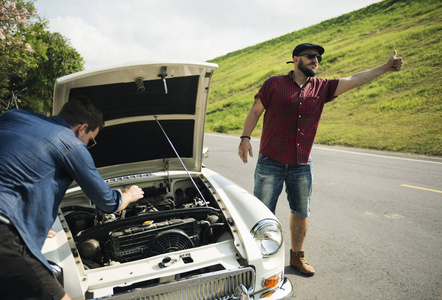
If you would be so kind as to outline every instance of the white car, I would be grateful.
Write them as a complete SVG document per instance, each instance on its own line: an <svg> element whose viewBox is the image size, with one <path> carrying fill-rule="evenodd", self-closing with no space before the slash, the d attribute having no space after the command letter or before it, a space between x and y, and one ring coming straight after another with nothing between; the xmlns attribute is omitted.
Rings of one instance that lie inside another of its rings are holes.
<svg viewBox="0 0 442 300"><path fill-rule="evenodd" d="M285 258L282 228L275 216L255 197L234 183L202 165L204 129L210 82L217 65L209 63L166 62L127 65L108 69L76 73L57 79L54 91L54 116L72 95L88 95L103 112L105 125L96 139L97 145L90 150L98 170L110 187L123 190L135 183L144 190L144 198L130 205L121 213L107 214L100 212L74 183L66 193L53 229L57 232L55 238L48 238L43 248L43 253L53 267L66 292L74 299L279 299L290 296L293 284L284 277Z"/></svg>

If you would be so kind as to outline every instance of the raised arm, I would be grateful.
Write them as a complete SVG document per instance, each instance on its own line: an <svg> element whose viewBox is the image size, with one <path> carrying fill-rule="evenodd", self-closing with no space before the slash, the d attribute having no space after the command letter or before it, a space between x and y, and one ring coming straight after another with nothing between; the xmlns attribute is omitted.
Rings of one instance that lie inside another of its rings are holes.
<svg viewBox="0 0 442 300"><path fill-rule="evenodd" d="M260 99L257 98L251 108L245 120L242 136L250 136L256 126L257 123L265 108L264 107ZM249 138L242 138L240 144L238 148L238 153L241 159L244 163L248 163L248 154L253 158L253 153L251 144Z"/></svg>
<svg viewBox="0 0 442 300"><path fill-rule="evenodd" d="M349 90L363 85L388 72L395 71L399 71L402 69L403 61L402 57L396 57L398 51L394 50L393 54L385 64L379 66L372 69L363 71L356 74L350 77L340 79L338 86L335 92L334 96L337 96Z"/></svg>

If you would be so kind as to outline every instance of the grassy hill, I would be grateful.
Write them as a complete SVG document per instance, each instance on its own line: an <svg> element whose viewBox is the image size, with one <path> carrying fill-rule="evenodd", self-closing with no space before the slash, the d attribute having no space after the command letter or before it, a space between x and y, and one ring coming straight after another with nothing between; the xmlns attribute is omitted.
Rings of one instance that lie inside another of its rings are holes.
<svg viewBox="0 0 442 300"><path fill-rule="evenodd" d="M299 43L310 42L322 45L326 49L317 76L324 78L348 77L355 73L385 63L395 48L404 59L403 71L386 74L364 86L347 92L325 106L316 140L318 144L336 145L430 155L442 156L442 82L441 75L442 2L438 0L386 0L367 7L292 33L226 55L212 60L220 66L214 75L209 98L208 112L205 131L241 135L244 120L262 83L270 76L287 74L294 66L285 62L291 60L292 49ZM260 137L262 128L262 116L252 136Z"/></svg>

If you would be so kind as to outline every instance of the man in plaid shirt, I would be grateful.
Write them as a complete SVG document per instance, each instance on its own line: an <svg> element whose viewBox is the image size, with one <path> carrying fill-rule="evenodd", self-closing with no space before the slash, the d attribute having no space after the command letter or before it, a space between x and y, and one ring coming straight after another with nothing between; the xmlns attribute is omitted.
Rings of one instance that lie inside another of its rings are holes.
<svg viewBox="0 0 442 300"><path fill-rule="evenodd" d="M308 218L310 214L310 199L312 191L313 169L310 153L313 145L324 104L334 99L339 95L353 88L361 86L390 71L401 71L403 61L401 57L396 57L396 49L386 63L375 68L358 73L350 77L338 79L326 79L314 78L325 49L317 44L304 43L295 47L292 54L293 60L287 63L294 63L294 70L285 75L271 77L265 81L260 90L255 96L255 101L246 118L240 144L238 150L239 158L246 164L248 160L248 155L253 156L252 148L250 142L250 136L263 112L265 111L258 161L255 172L255 181L254 194L275 213L276 204L285 182L288 201L291 209L290 224L291 240L290 265L304 274L311 276L315 273L315 269L306 262L303 249L308 226Z"/></svg>

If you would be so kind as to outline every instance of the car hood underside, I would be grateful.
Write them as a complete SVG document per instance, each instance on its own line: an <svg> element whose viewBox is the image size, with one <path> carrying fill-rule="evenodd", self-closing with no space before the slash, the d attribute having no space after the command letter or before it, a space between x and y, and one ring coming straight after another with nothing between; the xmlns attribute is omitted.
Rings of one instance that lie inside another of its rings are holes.
<svg viewBox="0 0 442 300"><path fill-rule="evenodd" d="M207 63L194 64L190 63L166 62L164 63L144 63L93 71L80 72L60 78L56 81L54 97L54 114L58 113L63 105L73 96L87 96L102 110L105 124L96 139L98 144L90 150L99 171L104 178L120 175L128 168L133 172L149 170L152 172L164 170L184 170L178 155L189 171L201 171L201 165L204 127L211 76L218 65Z"/></svg>

